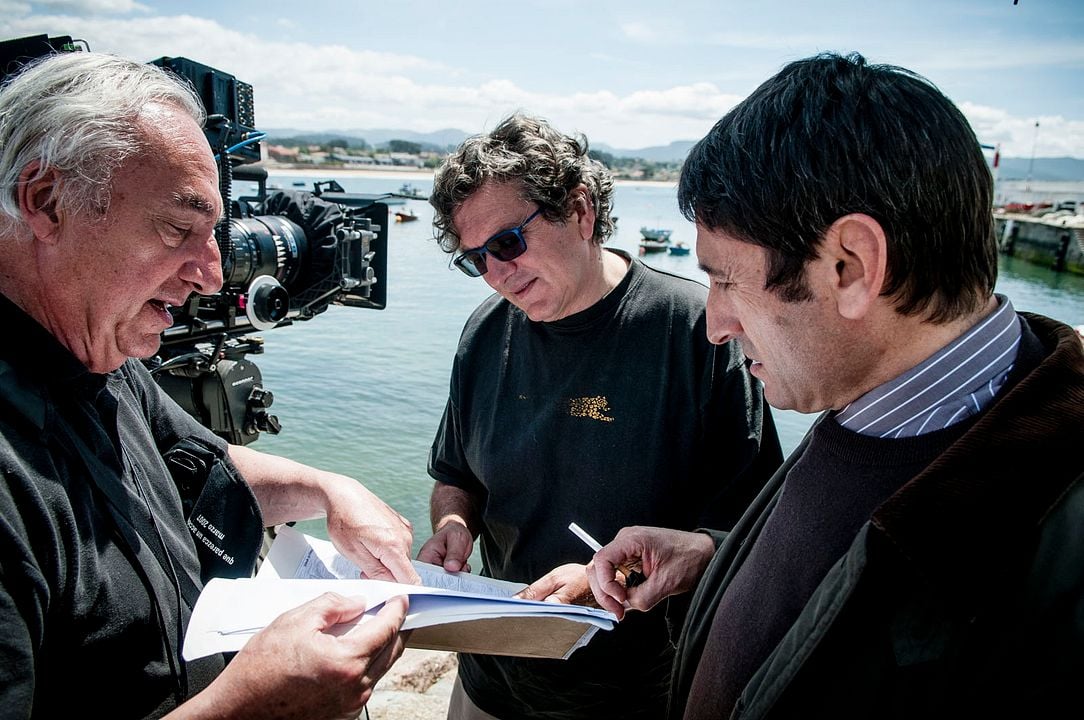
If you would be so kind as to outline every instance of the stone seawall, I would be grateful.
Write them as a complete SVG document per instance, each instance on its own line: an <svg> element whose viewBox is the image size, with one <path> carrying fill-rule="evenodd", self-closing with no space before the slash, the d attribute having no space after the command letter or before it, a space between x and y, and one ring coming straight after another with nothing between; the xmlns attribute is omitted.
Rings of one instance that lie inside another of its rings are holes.
<svg viewBox="0 0 1084 720"><path fill-rule="evenodd" d="M995 214L995 232L1000 252L1061 271L1084 275L1084 218L1072 216L1047 220L1023 214Z"/></svg>

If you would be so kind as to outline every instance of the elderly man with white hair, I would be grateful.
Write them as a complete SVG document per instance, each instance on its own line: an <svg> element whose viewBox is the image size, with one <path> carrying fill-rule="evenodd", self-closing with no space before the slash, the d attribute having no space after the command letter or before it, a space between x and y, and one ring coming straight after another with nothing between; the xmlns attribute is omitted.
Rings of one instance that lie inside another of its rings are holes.
<svg viewBox="0 0 1084 720"><path fill-rule="evenodd" d="M0 349L0 710L3 717L73 717L96 705L115 717L249 717L338 717L360 711L376 681L401 653L406 600L397 597L366 623L346 634L330 631L333 625L355 619L367 608L357 599L326 595L278 618L228 663L221 655L189 663L180 658L184 632L208 569L185 515L193 506L221 514L228 531L215 536L239 576L251 572L263 526L326 514L330 538L372 576L417 581L408 556L412 535L409 523L353 479L224 443L186 414L159 389L136 358L155 354L161 332L172 323L169 307L183 304L191 293L214 293L222 286L221 257L212 232L222 213L216 166L202 128L204 109L191 90L157 68L101 54L75 53L51 56L31 66L0 89L0 319L7 335ZM162 456L181 442L205 454L212 465L204 484L176 484Z"/></svg>

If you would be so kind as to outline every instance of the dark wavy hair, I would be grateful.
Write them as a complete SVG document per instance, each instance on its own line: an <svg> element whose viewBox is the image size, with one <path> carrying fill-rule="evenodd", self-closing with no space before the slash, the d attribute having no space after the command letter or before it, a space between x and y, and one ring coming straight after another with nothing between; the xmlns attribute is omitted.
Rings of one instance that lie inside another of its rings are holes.
<svg viewBox="0 0 1084 720"><path fill-rule="evenodd" d="M434 225L441 248L450 253L458 251L460 240L453 221L453 213L486 183L514 183L520 186L526 199L538 205L546 219L552 222L563 222L572 210L573 190L581 183L586 185L596 216L592 239L601 245L614 231L612 213L614 182L611 173L599 162L588 156L588 142L584 136L562 134L541 118L516 113L505 119L490 133L467 138L436 172L429 202L435 208Z"/></svg>
<svg viewBox="0 0 1084 720"><path fill-rule="evenodd" d="M900 67L869 64L859 53L847 55L823 54L789 64L723 117L691 151L681 173L677 198L683 215L704 227L768 249L769 263L767 285L789 302L809 299L803 267L816 256L825 231L836 219L851 213L865 213L881 224L887 238L887 273L881 295L890 298L899 314L924 315L933 323L948 322L977 310L992 293L998 273L992 214L992 178L973 131L959 109L925 78Z"/></svg>

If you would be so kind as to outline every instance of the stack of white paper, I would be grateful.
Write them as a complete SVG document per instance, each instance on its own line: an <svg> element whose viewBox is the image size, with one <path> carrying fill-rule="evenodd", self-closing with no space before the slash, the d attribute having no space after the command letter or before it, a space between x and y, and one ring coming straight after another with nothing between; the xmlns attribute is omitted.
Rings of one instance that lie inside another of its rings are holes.
<svg viewBox="0 0 1084 720"><path fill-rule="evenodd" d="M338 553L330 543L283 528L255 579L212 579L201 594L190 621L183 649L184 658L189 661L212 653L239 651L249 638L284 612L328 592L363 597L369 610L357 621L362 623L388 599L399 594L409 596L410 606L403 630L420 629L408 638L407 646L536 657L566 657L589 641L599 628L611 630L616 622L614 614L596 608L516 599L510 596L524 586L462 573L447 573L441 567L415 562L424 585L408 585L360 578L360 570ZM343 632L356 623L340 627Z"/></svg>

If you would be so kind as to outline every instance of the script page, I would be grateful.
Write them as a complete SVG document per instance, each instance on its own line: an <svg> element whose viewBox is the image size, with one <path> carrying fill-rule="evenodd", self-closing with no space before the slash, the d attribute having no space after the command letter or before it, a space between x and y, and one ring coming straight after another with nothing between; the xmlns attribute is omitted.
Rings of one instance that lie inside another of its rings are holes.
<svg viewBox="0 0 1084 720"><path fill-rule="evenodd" d="M342 627L342 631L363 622L391 596L408 595L410 606L403 630L429 629L414 635L419 647L544 657L565 657L589 641L598 629L612 629L617 620L613 614L597 608L518 599L510 597L525 586L464 573L448 573L438 566L414 562L424 584L410 585L361 578L359 569L340 555L330 543L284 527L278 535L255 578L210 580L199 597L186 633L183 652L186 661L217 652L235 652L278 615L328 592L363 597L370 610L356 621ZM507 643L508 634L519 634L519 645ZM492 643L503 632L505 642Z"/></svg>
<svg viewBox="0 0 1084 720"><path fill-rule="evenodd" d="M331 542L304 534L288 526L284 526L279 530L269 553L257 574L256 578L333 579L357 579L365 577L358 566L337 551ZM442 567L414 560L413 564L421 579L423 585L435 588L502 597L510 597L524 588L525 584L515 583L464 573L448 573Z"/></svg>

